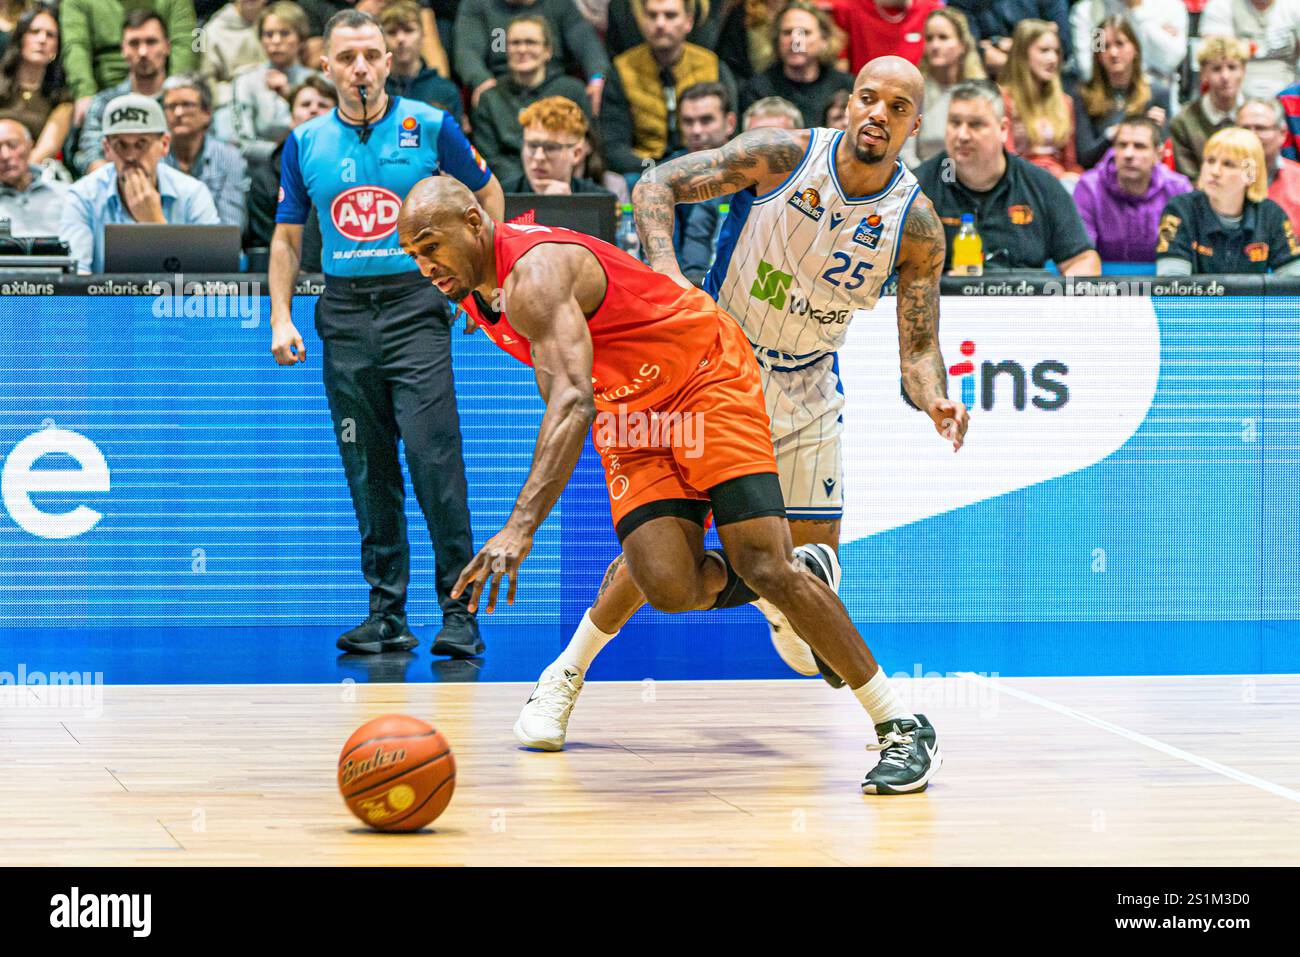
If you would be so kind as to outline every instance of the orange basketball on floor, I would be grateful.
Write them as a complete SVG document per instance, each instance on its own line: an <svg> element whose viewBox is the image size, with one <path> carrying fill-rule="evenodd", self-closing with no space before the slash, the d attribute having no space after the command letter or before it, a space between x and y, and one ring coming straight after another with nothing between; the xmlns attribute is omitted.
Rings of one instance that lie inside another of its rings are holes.
<svg viewBox="0 0 1300 957"><path fill-rule="evenodd" d="M338 763L338 784L345 802L354 815L369 826L384 831L414 831L430 823L444 811L452 798L455 782L455 761L446 739L427 722L405 715L385 715L367 722L354 732L343 747Z"/></svg>

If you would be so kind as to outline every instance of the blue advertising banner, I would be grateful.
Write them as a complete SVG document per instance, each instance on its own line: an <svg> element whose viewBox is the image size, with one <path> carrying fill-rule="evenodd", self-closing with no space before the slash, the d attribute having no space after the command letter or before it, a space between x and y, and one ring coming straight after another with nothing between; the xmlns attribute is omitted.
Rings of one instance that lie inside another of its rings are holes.
<svg viewBox="0 0 1300 957"><path fill-rule="evenodd" d="M1299 464L1300 324L1294 298L945 297L942 340L952 394L973 408L968 443L956 456L900 394L893 300L858 318L839 363L847 395L842 593L851 614L888 669L1043 674L1263 672L1300 670ZM308 363L281 369L269 358L268 301L254 297L34 296L5 297L0 317L0 661L55 668L68 656L102 665L108 681L334 680L333 637L366 613L357 530L324 397L310 296L295 299L295 322L308 341ZM482 676L527 681L568 638L617 548L598 462L590 447L524 567L518 601L484 622L490 645ZM527 472L542 408L531 372L478 336L455 333L453 350L477 545L503 525ZM671 616L644 610L598 663L595 678L786 676L756 611ZM437 624L432 548L410 489L413 624Z"/></svg>

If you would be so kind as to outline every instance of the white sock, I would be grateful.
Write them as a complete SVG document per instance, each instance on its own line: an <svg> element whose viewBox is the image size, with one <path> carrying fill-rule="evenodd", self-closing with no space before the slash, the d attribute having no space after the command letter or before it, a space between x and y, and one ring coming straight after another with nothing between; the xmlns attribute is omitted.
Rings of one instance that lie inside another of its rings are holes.
<svg viewBox="0 0 1300 957"><path fill-rule="evenodd" d="M605 645L618 633L608 634L600 630L593 624L588 609L568 645L552 665L573 668L584 674Z"/></svg>
<svg viewBox="0 0 1300 957"><path fill-rule="evenodd" d="M881 667L870 680L859 688L853 690L854 694L868 713L874 725L897 719L914 719L914 715L904 707L899 696Z"/></svg>

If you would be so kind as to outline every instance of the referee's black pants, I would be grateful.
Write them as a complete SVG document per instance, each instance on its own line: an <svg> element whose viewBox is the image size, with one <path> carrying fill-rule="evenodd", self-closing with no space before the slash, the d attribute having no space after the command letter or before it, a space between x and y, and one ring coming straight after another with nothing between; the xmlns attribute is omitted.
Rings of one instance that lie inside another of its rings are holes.
<svg viewBox="0 0 1300 957"><path fill-rule="evenodd" d="M404 616L410 570L403 476L398 455L398 439L402 440L414 490L430 534L436 558L437 594L443 613L466 610L468 596L453 601L449 592L472 555L472 536L451 354L451 305L444 295L418 273L351 279L326 276L326 289L316 305L316 326L324 345L324 384L361 537L362 570L370 588L370 611Z"/></svg>

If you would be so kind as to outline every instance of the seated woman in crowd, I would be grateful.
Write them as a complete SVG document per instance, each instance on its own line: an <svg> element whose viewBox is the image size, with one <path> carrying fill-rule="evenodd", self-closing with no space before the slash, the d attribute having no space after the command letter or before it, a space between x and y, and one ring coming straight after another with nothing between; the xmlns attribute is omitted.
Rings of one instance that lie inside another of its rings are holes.
<svg viewBox="0 0 1300 957"><path fill-rule="evenodd" d="M72 124L74 106L70 91L66 85L60 57L60 29L52 6L38 5L19 18L10 43L0 61L0 118L15 119L27 128L35 142L30 159L31 164L42 164L59 156Z"/></svg>
<svg viewBox="0 0 1300 957"><path fill-rule="evenodd" d="M1072 190L1082 170L1076 157L1073 101L1063 90L1060 76L1062 48L1055 24L1045 20L1029 19L1020 22L1016 27L1004 75L1003 95L1010 124L1006 145L1009 151L1051 172L1068 190Z"/></svg>
<svg viewBox="0 0 1300 957"><path fill-rule="evenodd" d="M244 234L244 248L249 249L269 246L275 227L275 219L280 187L280 170L284 143L291 130L313 118L327 113L337 107L337 93L329 82L316 73L310 73L287 94L291 120L270 155L249 164L250 186L247 221ZM317 209L313 206L304 229L301 268L303 272L319 272L321 268L321 236Z"/></svg>
<svg viewBox="0 0 1300 957"><path fill-rule="evenodd" d="M944 151L946 124L950 90L958 83L973 79L985 79L985 72L976 43L964 14L955 8L945 7L934 11L926 18L924 36L924 51L918 66L925 80L921 127L916 136L908 139L900 155L907 166L913 168Z"/></svg>
<svg viewBox="0 0 1300 957"><path fill-rule="evenodd" d="M256 23L266 62L244 67L236 74L231 86L231 100L214 119L214 134L236 145L247 160L265 159L282 141L290 128L290 108L286 98L289 91L314 72L300 63L299 54L311 28L307 16L298 4L284 0L265 7Z"/></svg>
<svg viewBox="0 0 1300 957"><path fill-rule="evenodd" d="M1076 144L1077 159L1084 168L1092 168L1113 144L1118 123L1126 116L1141 114L1148 116L1163 129L1170 115L1169 87L1155 82L1144 72L1142 54L1136 33L1127 18L1117 15L1105 19L1099 28L1100 47L1093 55L1091 78L1080 90L1075 102Z"/></svg>
<svg viewBox="0 0 1300 957"><path fill-rule="evenodd" d="M1230 274L1236 273L1261 274L1271 271L1287 275L1300 275L1300 242L1283 208L1267 197L1268 186L1263 145L1254 133L1237 127L1216 132L1206 143L1196 190L1171 198L1161 219L1156 250L1157 275Z"/></svg>

